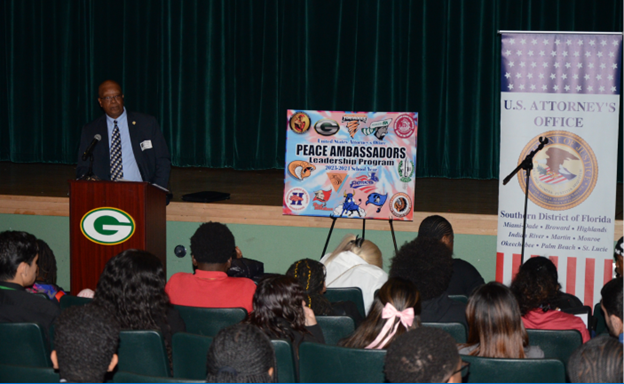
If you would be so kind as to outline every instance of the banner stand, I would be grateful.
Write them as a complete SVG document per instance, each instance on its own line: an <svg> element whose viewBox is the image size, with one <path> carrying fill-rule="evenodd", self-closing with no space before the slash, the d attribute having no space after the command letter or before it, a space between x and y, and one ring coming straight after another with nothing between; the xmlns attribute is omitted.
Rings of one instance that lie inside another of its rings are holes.
<svg viewBox="0 0 624 384"><path fill-rule="evenodd" d="M332 220L332 223L321 255L321 259L325 255L327 248L329 242L335 225L336 221L339 217L331 215L329 216ZM394 246L395 250L395 255L398 251L397 244L393 226L393 219L388 219L389 223ZM362 241L365 240L365 227L366 219L362 219L363 226L362 227L362 235L361 237Z"/></svg>

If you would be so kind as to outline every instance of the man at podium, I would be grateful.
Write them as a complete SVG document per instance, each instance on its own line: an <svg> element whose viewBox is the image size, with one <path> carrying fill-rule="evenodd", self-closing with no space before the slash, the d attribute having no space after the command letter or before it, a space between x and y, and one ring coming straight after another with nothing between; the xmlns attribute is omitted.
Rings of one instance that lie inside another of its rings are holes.
<svg viewBox="0 0 624 384"><path fill-rule="evenodd" d="M135 112L127 111L124 107L124 96L120 86L116 81L106 80L98 88L98 101L105 114L83 127L78 157L78 162L76 173L78 179L85 178L89 172L90 158L93 157L93 174L97 179L106 180L146 181L167 189L171 165L169 150L155 118L151 116Z"/></svg>

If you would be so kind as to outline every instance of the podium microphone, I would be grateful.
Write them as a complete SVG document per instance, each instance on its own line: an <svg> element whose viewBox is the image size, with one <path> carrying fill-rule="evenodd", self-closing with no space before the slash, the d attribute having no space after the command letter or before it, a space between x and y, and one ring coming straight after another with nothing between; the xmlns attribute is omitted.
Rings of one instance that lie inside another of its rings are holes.
<svg viewBox="0 0 624 384"><path fill-rule="evenodd" d="M92 152L96 145L101 139L101 135L97 133L94 137L94 138L85 151L82 156L82 160L85 161L92 155Z"/></svg>

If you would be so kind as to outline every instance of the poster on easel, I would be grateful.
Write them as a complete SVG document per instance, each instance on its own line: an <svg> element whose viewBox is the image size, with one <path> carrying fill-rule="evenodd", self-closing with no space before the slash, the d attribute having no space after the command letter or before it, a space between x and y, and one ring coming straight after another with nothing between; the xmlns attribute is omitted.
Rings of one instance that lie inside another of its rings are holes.
<svg viewBox="0 0 624 384"><path fill-rule="evenodd" d="M363 112L287 110L286 158L284 180L283 214L358 219L372 219L413 221L418 114L414 112Z"/></svg>

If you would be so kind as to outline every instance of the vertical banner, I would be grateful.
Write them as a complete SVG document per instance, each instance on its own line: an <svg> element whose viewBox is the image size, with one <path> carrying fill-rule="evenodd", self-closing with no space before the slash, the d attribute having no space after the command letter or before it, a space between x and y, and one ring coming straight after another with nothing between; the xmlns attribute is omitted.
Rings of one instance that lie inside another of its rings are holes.
<svg viewBox="0 0 624 384"><path fill-rule="evenodd" d="M530 180L525 245L525 259L536 256L549 257L557 266L562 290L578 297L587 305L592 306L600 300L600 289L610 278L613 249L615 210L619 104L622 45L622 34L556 34L502 33L501 66L501 146L496 279L508 285L519 269L526 182L526 171L521 171L504 187L501 182L529 153L538 147L540 137L548 137L549 143L534 156Z"/></svg>
<svg viewBox="0 0 624 384"><path fill-rule="evenodd" d="M412 221L414 206L416 145L418 114L411 112L349 112L333 111L287 110L285 182L283 201L283 214L348 218Z"/></svg>

